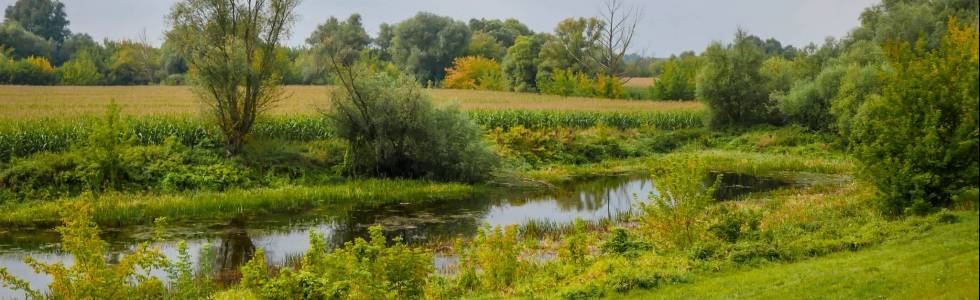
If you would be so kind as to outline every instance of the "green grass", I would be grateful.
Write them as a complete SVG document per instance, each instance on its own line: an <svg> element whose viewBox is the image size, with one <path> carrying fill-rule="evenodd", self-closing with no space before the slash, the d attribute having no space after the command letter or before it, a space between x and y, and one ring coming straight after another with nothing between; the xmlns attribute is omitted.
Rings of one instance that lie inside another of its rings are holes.
<svg viewBox="0 0 980 300"><path fill-rule="evenodd" d="M472 195L473 186L462 184L407 180L354 180L339 184L312 186L289 186L274 188L257 188L219 192L191 192L173 195L104 195L98 198L84 196L56 201L19 203L0 206L0 226L11 227L21 226L36 227L49 227L59 223L61 210L65 207L72 207L65 201L89 201L94 204L92 216L98 225L115 226L149 223L159 216L174 220L198 220L229 219L235 216L304 211L314 208L332 207L338 211L345 211L355 205L374 205L388 203L419 202L441 200L462 200Z"/></svg>
<svg viewBox="0 0 980 300"><path fill-rule="evenodd" d="M643 299L724 299L735 298L758 299L863 299L880 298L903 299L978 299L978 237L978 219L975 213L959 214L961 220L957 223L940 225L925 232L900 238L869 249L855 252L844 252L789 264L778 264L717 274L704 274L691 279L692 283L667 286L661 289L639 291L623 295L615 295L610 298Z"/></svg>

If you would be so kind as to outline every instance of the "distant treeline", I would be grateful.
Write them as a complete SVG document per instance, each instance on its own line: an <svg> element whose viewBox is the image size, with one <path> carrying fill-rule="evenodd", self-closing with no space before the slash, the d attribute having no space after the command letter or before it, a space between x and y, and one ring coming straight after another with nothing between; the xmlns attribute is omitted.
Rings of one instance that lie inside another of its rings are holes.
<svg viewBox="0 0 980 300"><path fill-rule="evenodd" d="M377 37L368 35L357 13L343 20L331 16L313 32L301 47L280 47L279 79L285 84L329 84L326 57L340 45L356 59L368 58L381 65L398 68L412 74L425 85L458 88L526 91L573 96L599 96L613 98L647 98L651 95L666 99L693 99L693 93L674 92L675 86L652 95L644 90L628 91L615 77L646 77L677 73L676 58L658 59L632 54L606 55L598 38L609 31L608 21L597 18L571 18L561 21L552 33L536 33L516 19L499 20L473 19L466 23L446 17L423 12L396 24L381 24ZM63 2L50 0L19 0L5 9L5 20L0 26L0 84L47 85L134 85L157 84L179 85L187 83L189 66L169 39L157 48L144 39L96 42L88 33L72 33ZM799 53L806 53L772 39L764 40L753 37L767 53L791 59ZM598 58L612 56L612 61L603 61ZM695 56L692 51L679 57Z"/></svg>

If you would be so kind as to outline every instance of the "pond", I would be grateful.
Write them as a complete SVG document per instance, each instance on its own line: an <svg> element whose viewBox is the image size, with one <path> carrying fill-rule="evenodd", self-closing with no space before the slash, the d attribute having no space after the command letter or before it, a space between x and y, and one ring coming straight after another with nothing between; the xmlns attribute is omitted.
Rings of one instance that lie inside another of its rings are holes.
<svg viewBox="0 0 980 300"><path fill-rule="evenodd" d="M430 244L475 235L481 226L522 225L532 221L543 224L566 225L577 219L596 221L615 218L638 211L637 203L648 201L651 193L655 193L654 183L648 177L603 177L562 185L544 192L530 193L499 191L480 193L471 199L413 204L396 204L368 207L359 207L346 211L329 211L319 210L301 214L277 215L240 219L229 222L196 222L192 224L174 224L167 227L167 241L159 245L170 259L176 259L176 240L186 240L193 261L197 262L204 244L211 245L213 264L218 277L236 276L238 267L249 259L258 247L264 249L267 260L275 264L286 264L301 257L309 245L309 231L320 232L333 247L358 237L366 237L369 226L380 224L388 238L399 237L409 244ZM63 261L70 263L71 257L61 252L58 244L59 236L52 230L0 233L0 263L12 274L28 281L36 288L43 288L51 281L47 276L36 274L23 261L23 256L30 255L43 262ZM102 237L110 244L109 260L114 261L138 243L149 240L154 232L148 225L128 228L105 230ZM728 199L749 192L764 190L780 186L765 179L725 174L717 198ZM23 297L0 286L0 298ZM445 257L436 257L436 265L449 263ZM705 179L705 183L714 181L714 173Z"/></svg>

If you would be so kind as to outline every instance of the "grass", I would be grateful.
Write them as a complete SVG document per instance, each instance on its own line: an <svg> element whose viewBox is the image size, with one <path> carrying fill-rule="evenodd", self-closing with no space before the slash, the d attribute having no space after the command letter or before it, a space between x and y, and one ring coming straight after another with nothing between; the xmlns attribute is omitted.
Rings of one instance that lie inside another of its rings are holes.
<svg viewBox="0 0 980 300"><path fill-rule="evenodd" d="M186 114L199 115L203 108L189 88L182 86L0 86L0 111L4 112L0 119L60 118L95 115L101 115L110 100L115 100L122 108L122 114L136 116ZM506 92L440 89L429 90L437 104L457 103L462 110L498 110L502 109L610 112L649 112L704 111L703 104L692 101L640 101L604 99ZM315 114L318 108L327 106L329 86L287 86L285 90L288 97L270 112L275 115L304 114Z"/></svg>
<svg viewBox="0 0 980 300"><path fill-rule="evenodd" d="M290 186L274 188L257 188L219 192L195 192L172 195L107 195L97 198L86 196L56 201L10 204L0 207L0 226L7 227L23 226L32 227L49 227L59 223L61 210L65 207L71 207L66 201L93 201L93 219L100 225L117 226L148 223L158 217L166 217L172 220L229 219L235 216L304 211L314 208L330 207L338 211L346 211L353 205L416 202L440 200L460 200L472 196L473 186L461 184L403 180L355 180L333 185L305 186Z"/></svg>
<svg viewBox="0 0 980 300"><path fill-rule="evenodd" d="M844 252L789 264L775 264L756 268L737 270L720 274L708 274L697 276L691 283L667 286L660 289L640 291L624 295L616 295L610 298L641 299L727 299L734 298L757 299L808 299L812 298L851 299L889 298L894 299L977 299L978 293L978 227L978 216L974 213L960 214L961 220L957 223L940 225L926 232L900 238L866 250L855 252Z"/></svg>

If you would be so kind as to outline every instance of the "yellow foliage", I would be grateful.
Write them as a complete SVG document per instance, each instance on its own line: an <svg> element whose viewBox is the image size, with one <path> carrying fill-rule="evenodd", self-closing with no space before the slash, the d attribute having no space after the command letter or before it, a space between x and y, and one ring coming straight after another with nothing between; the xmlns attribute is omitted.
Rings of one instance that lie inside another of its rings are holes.
<svg viewBox="0 0 980 300"><path fill-rule="evenodd" d="M476 56L468 56L457 58L454 62L453 67L447 69L447 73L442 87L454 89L493 90L502 91L505 87L505 83L502 71L500 65L493 59Z"/></svg>

